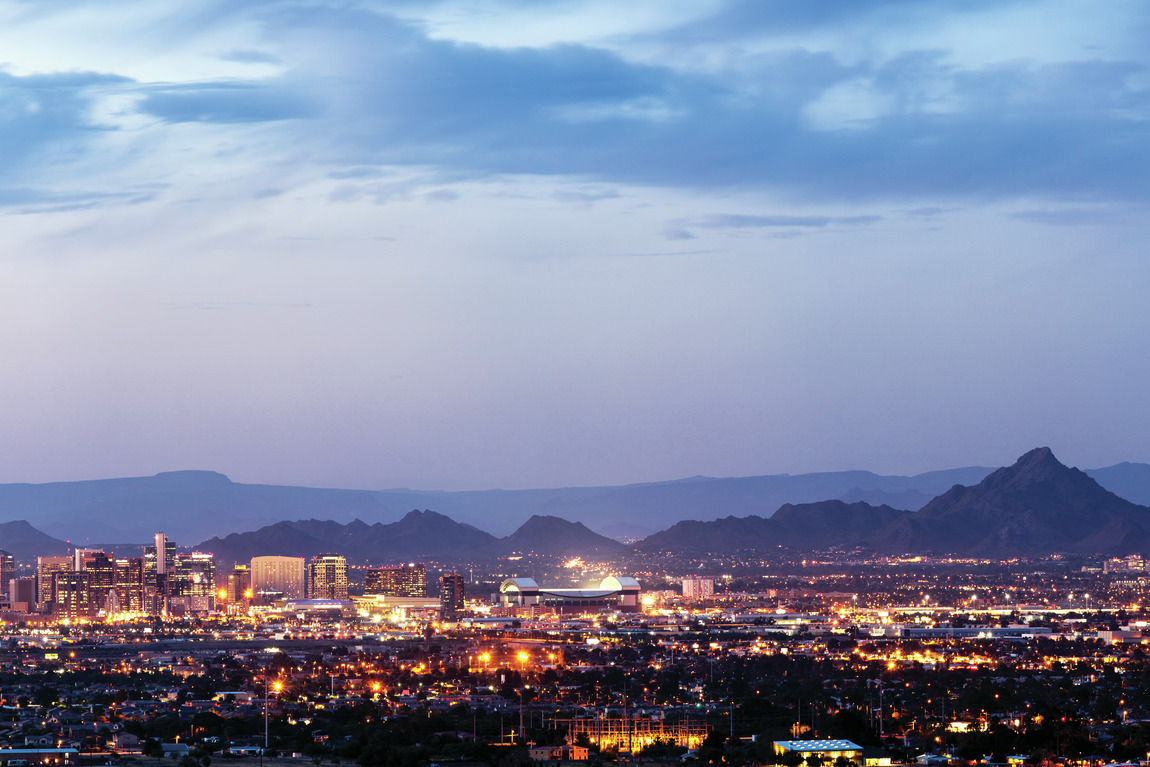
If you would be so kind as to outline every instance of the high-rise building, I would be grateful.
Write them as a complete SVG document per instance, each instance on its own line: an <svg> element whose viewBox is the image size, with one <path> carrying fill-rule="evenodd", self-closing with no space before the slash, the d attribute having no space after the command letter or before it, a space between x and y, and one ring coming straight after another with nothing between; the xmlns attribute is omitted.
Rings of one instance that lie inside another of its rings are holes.
<svg viewBox="0 0 1150 767"><path fill-rule="evenodd" d="M382 567L368 568L365 577L365 594L427 598L427 580L425 564L419 563L390 567Z"/></svg>
<svg viewBox="0 0 1150 767"><path fill-rule="evenodd" d="M72 571L72 558L65 556L42 556L37 558L36 586L37 590L36 599L37 603L46 609L55 601L53 577L55 573Z"/></svg>
<svg viewBox="0 0 1150 767"><path fill-rule="evenodd" d="M154 535L154 544L145 548L144 559L144 610L149 614L156 615L164 613L168 609L169 583L175 560L176 546L163 532Z"/></svg>
<svg viewBox="0 0 1150 767"><path fill-rule="evenodd" d="M168 592L169 609L177 613L206 612L215 609L215 577L214 556L209 553L194 552L190 554L176 554L172 563Z"/></svg>
<svg viewBox="0 0 1150 767"><path fill-rule="evenodd" d="M283 598L292 599L301 599L306 597L305 559L297 557L271 556L253 557L250 564L251 582L255 599L265 603L273 599Z"/></svg>
<svg viewBox="0 0 1150 767"><path fill-rule="evenodd" d="M144 595L145 591L144 564L143 558L115 559L114 592L117 604L118 612L141 613L145 611Z"/></svg>
<svg viewBox="0 0 1150 767"><path fill-rule="evenodd" d="M682 581L682 597L689 599L698 599L707 597L713 595L714 591L714 583L713 579L707 578L684 578Z"/></svg>
<svg viewBox="0 0 1150 767"><path fill-rule="evenodd" d="M9 552L0 548L0 596L9 597L8 585L10 580L16 577L16 565L14 556Z"/></svg>
<svg viewBox="0 0 1150 767"><path fill-rule="evenodd" d="M29 612L35 607L36 601L35 578L13 578L9 580L8 591L9 602L13 605L13 609Z"/></svg>
<svg viewBox="0 0 1150 767"><path fill-rule="evenodd" d="M446 573L441 576L440 581L441 614L445 617L450 617L465 609L465 580L463 575L458 573Z"/></svg>
<svg viewBox="0 0 1150 767"><path fill-rule="evenodd" d="M253 596L251 581L251 571L247 565L235 565L228 577L227 590L227 599L229 603L250 602Z"/></svg>
<svg viewBox="0 0 1150 767"><path fill-rule="evenodd" d="M322 555L311 558L308 569L309 598L348 601L347 564L344 556L334 555Z"/></svg>
<svg viewBox="0 0 1150 767"><path fill-rule="evenodd" d="M108 597L115 584L115 562L107 553L101 550L87 549L77 549L74 553L74 571L87 573L88 599L92 611L107 610Z"/></svg>
<svg viewBox="0 0 1150 767"><path fill-rule="evenodd" d="M59 619L70 619L91 617L94 611L89 597L88 578L88 573L68 570L52 573L53 590L52 614Z"/></svg>
<svg viewBox="0 0 1150 767"><path fill-rule="evenodd" d="M154 546L150 549L156 553L156 570L160 573L170 573L173 568L176 551L176 544L167 538L163 532L157 532L154 537Z"/></svg>

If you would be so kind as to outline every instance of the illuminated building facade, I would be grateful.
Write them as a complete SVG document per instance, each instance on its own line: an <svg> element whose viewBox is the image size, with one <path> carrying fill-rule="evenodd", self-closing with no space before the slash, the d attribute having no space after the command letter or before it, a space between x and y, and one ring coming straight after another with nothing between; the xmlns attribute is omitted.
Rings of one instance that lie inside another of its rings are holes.
<svg viewBox="0 0 1150 767"><path fill-rule="evenodd" d="M37 590L36 601L43 609L47 610L55 600L54 591L54 574L72 571L72 559L67 556L42 556L37 558L36 585Z"/></svg>
<svg viewBox="0 0 1150 767"><path fill-rule="evenodd" d="M228 576L227 591L227 599L229 603L250 602L252 595L251 571L247 565L236 565Z"/></svg>
<svg viewBox="0 0 1150 767"><path fill-rule="evenodd" d="M101 550L86 549L77 550L74 555L74 570L86 574L90 606L93 611L106 610L110 592L114 589L115 575L115 562L107 553Z"/></svg>
<svg viewBox="0 0 1150 767"><path fill-rule="evenodd" d="M169 584L176 554L176 545L161 532L154 535L154 545L146 547L144 555L144 606L147 613L157 615L167 611L168 605L167 599L170 591Z"/></svg>
<svg viewBox="0 0 1150 767"><path fill-rule="evenodd" d="M306 597L305 560L299 557L263 556L253 558L250 565L251 583L255 598L264 602L275 598L302 599Z"/></svg>
<svg viewBox="0 0 1150 767"><path fill-rule="evenodd" d="M345 557L337 555L322 555L311 558L308 569L309 599L316 600L333 600L346 602L348 598L347 565Z"/></svg>
<svg viewBox="0 0 1150 767"><path fill-rule="evenodd" d="M424 563L387 567L368 568L365 577L365 594L422 598L427 598L427 580L426 567Z"/></svg>
<svg viewBox="0 0 1150 767"><path fill-rule="evenodd" d="M114 612L124 612L141 613L145 611L144 594L144 560L140 557L115 560L114 591L118 609Z"/></svg>
<svg viewBox="0 0 1150 767"><path fill-rule="evenodd" d="M203 612L215 610L215 569L213 555L199 552L176 555L172 564L168 598L169 610L176 614Z"/></svg>
<svg viewBox="0 0 1150 767"><path fill-rule="evenodd" d="M94 612L90 598L87 573L71 570L54 572L52 576L53 587L52 614L58 619L72 619L92 617Z"/></svg>
<svg viewBox="0 0 1150 767"><path fill-rule="evenodd" d="M452 616L463 610L465 606L465 581L462 574L454 573L445 573L440 579L440 590L441 612L446 617Z"/></svg>
<svg viewBox="0 0 1150 767"><path fill-rule="evenodd" d="M608 611L635 613L640 612L640 584L634 578L623 576L609 576L602 581L597 589L580 589L541 587L531 578L510 578L501 584L498 597L500 606L508 607L543 607L559 613L590 613Z"/></svg>
<svg viewBox="0 0 1150 767"><path fill-rule="evenodd" d="M707 578L684 578L682 581L682 596L687 599L699 599L708 597L714 594L714 583L713 579Z"/></svg>
<svg viewBox="0 0 1150 767"><path fill-rule="evenodd" d="M9 588L9 581L16 577L16 565L14 556L9 552L0 548L0 596L10 597Z"/></svg>

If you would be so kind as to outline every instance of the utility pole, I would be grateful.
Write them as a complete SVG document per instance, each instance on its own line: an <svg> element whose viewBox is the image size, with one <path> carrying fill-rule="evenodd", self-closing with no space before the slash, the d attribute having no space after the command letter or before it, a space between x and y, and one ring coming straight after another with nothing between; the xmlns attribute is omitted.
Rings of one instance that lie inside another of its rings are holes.
<svg viewBox="0 0 1150 767"><path fill-rule="evenodd" d="M884 737L883 708L883 691L882 682L880 678L879 683L879 720L880 738Z"/></svg>
<svg viewBox="0 0 1150 767"><path fill-rule="evenodd" d="M265 664L264 672L265 680L265 745L260 754L260 767L263 767L264 752L268 749L269 743L269 689L268 668Z"/></svg>

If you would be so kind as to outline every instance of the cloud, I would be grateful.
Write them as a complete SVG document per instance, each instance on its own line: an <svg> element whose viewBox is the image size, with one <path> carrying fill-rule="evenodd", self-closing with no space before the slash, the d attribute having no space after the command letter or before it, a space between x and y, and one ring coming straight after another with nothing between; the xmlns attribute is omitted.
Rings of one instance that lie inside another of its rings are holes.
<svg viewBox="0 0 1150 767"><path fill-rule="evenodd" d="M82 156L87 141L109 129L92 118L93 103L108 89L131 83L128 78L94 72L74 72L18 76L0 71L0 136L3 140L4 150L0 155L0 178L33 167L44 160L44 153L51 151L54 159Z"/></svg>
<svg viewBox="0 0 1150 767"><path fill-rule="evenodd" d="M358 8L280 9L267 18L268 34L304 49L311 45L272 93L269 109L254 109L243 92L192 92L159 111L172 119L278 119L307 113L308 105L319 104L320 141L342 165L419 164L463 173L573 175L604 183L632 183L695 188L759 188L783 190L807 200L918 200L924 197L1104 196L1144 198L1150 191L1150 111L1141 63L1132 61L1069 61L1053 64L1008 60L989 66L963 68L940 49L906 50L847 63L831 51L779 47L741 59L734 69L707 71L636 62L610 50L575 44L508 49L432 39L414 25ZM746 3L732 3L723 14L745 14L750 25L786 13L791 25L820 24L800 2L757 13ZM863 12L838 3L832 14L845 21ZM866 4L868 17L904 3ZM956 13L987 4L951 3L945 6ZM317 58L319 50L340 52L329 60Z"/></svg>
<svg viewBox="0 0 1150 767"><path fill-rule="evenodd" d="M304 92L297 88L285 87L279 84L215 82L217 83L164 86L149 89L138 107L140 111L169 123L188 122L231 123L270 122L316 116L316 107Z"/></svg>
<svg viewBox="0 0 1150 767"><path fill-rule="evenodd" d="M452 202L456 201L461 197L458 193L450 189L438 189L425 194L424 199L428 202Z"/></svg>
<svg viewBox="0 0 1150 767"><path fill-rule="evenodd" d="M716 11L707 18L693 20L665 34L677 41L718 41L763 36L784 37L798 33L848 27L854 29L880 27L912 28L927 24L937 24L939 17L1001 8L1010 3L997 0L937 0L926 6L915 0L834 0L822 3L811 3L804 0L732 0L719 5Z"/></svg>
<svg viewBox="0 0 1150 767"><path fill-rule="evenodd" d="M936 39L925 45L916 33L900 38L888 29L922 30L950 18L978 19L1003 4L956 0L923 6L906 0L823 4L729 0L689 26L609 41L526 47L492 47L433 37L415 5L397 6L411 21L365 6L267 1L237 6L213 3L211 13L190 14L197 34L225 34L233 46L215 59L241 64L276 63L281 70L274 78L250 78L244 66L225 78L149 84L101 74L0 75L0 132L33 150L49 141L82 141L82 133L99 127L90 117L93 100L111 92L130 97L137 114L167 125L202 123L221 127L292 123L259 148L283 166L310 163L317 174L350 181L379 177L379 166L418 166L445 180L526 174L572 177L591 184L629 184L701 190L772 190L802 203L912 202L917 207L945 207L960 199L1059 198L1145 200L1150 194L1150 102L1146 62L1093 50L1087 59L1019 60L1005 47L991 63L965 64ZM671 45L689 36L697 53L668 61L630 53L652 42ZM865 31L884 43L846 50L817 36L830 29ZM378 192L350 187L332 194L335 201ZM260 34L236 46L232 30L255 27ZM245 153L233 161L242 174Z"/></svg>
<svg viewBox="0 0 1150 767"><path fill-rule="evenodd" d="M231 61L241 63L256 63L277 64L281 63L281 59L278 57L266 52L254 50L234 50L221 55L220 58L226 61Z"/></svg>
<svg viewBox="0 0 1150 767"><path fill-rule="evenodd" d="M683 226L674 224L669 224L664 227L663 234L666 239L674 241L678 241L696 239L695 235Z"/></svg>
<svg viewBox="0 0 1150 767"><path fill-rule="evenodd" d="M566 202L581 203L585 205L589 205L595 202L612 199L619 199L622 195L617 191L612 189L594 190L584 190L573 188L558 191L552 194L553 198L561 202Z"/></svg>
<svg viewBox="0 0 1150 767"><path fill-rule="evenodd" d="M737 214L719 214L705 217L694 223L697 227L712 228L825 228L832 225L860 226L875 223L883 219L879 215L842 216L745 215Z"/></svg>
<svg viewBox="0 0 1150 767"><path fill-rule="evenodd" d="M1010 214L1010 218L1046 225L1063 226L1106 225L1113 224L1121 218L1114 210L1108 209L1086 208L1052 208L1050 209L1036 209L1020 211Z"/></svg>

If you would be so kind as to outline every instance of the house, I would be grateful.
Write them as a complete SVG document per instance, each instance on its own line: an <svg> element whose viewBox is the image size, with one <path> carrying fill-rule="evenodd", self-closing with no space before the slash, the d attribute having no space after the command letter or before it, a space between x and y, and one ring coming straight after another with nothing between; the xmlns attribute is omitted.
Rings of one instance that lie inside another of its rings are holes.
<svg viewBox="0 0 1150 767"><path fill-rule="evenodd" d="M120 731L113 734L111 741L111 745L114 750L124 752L139 752L141 748L139 737L131 733Z"/></svg>

